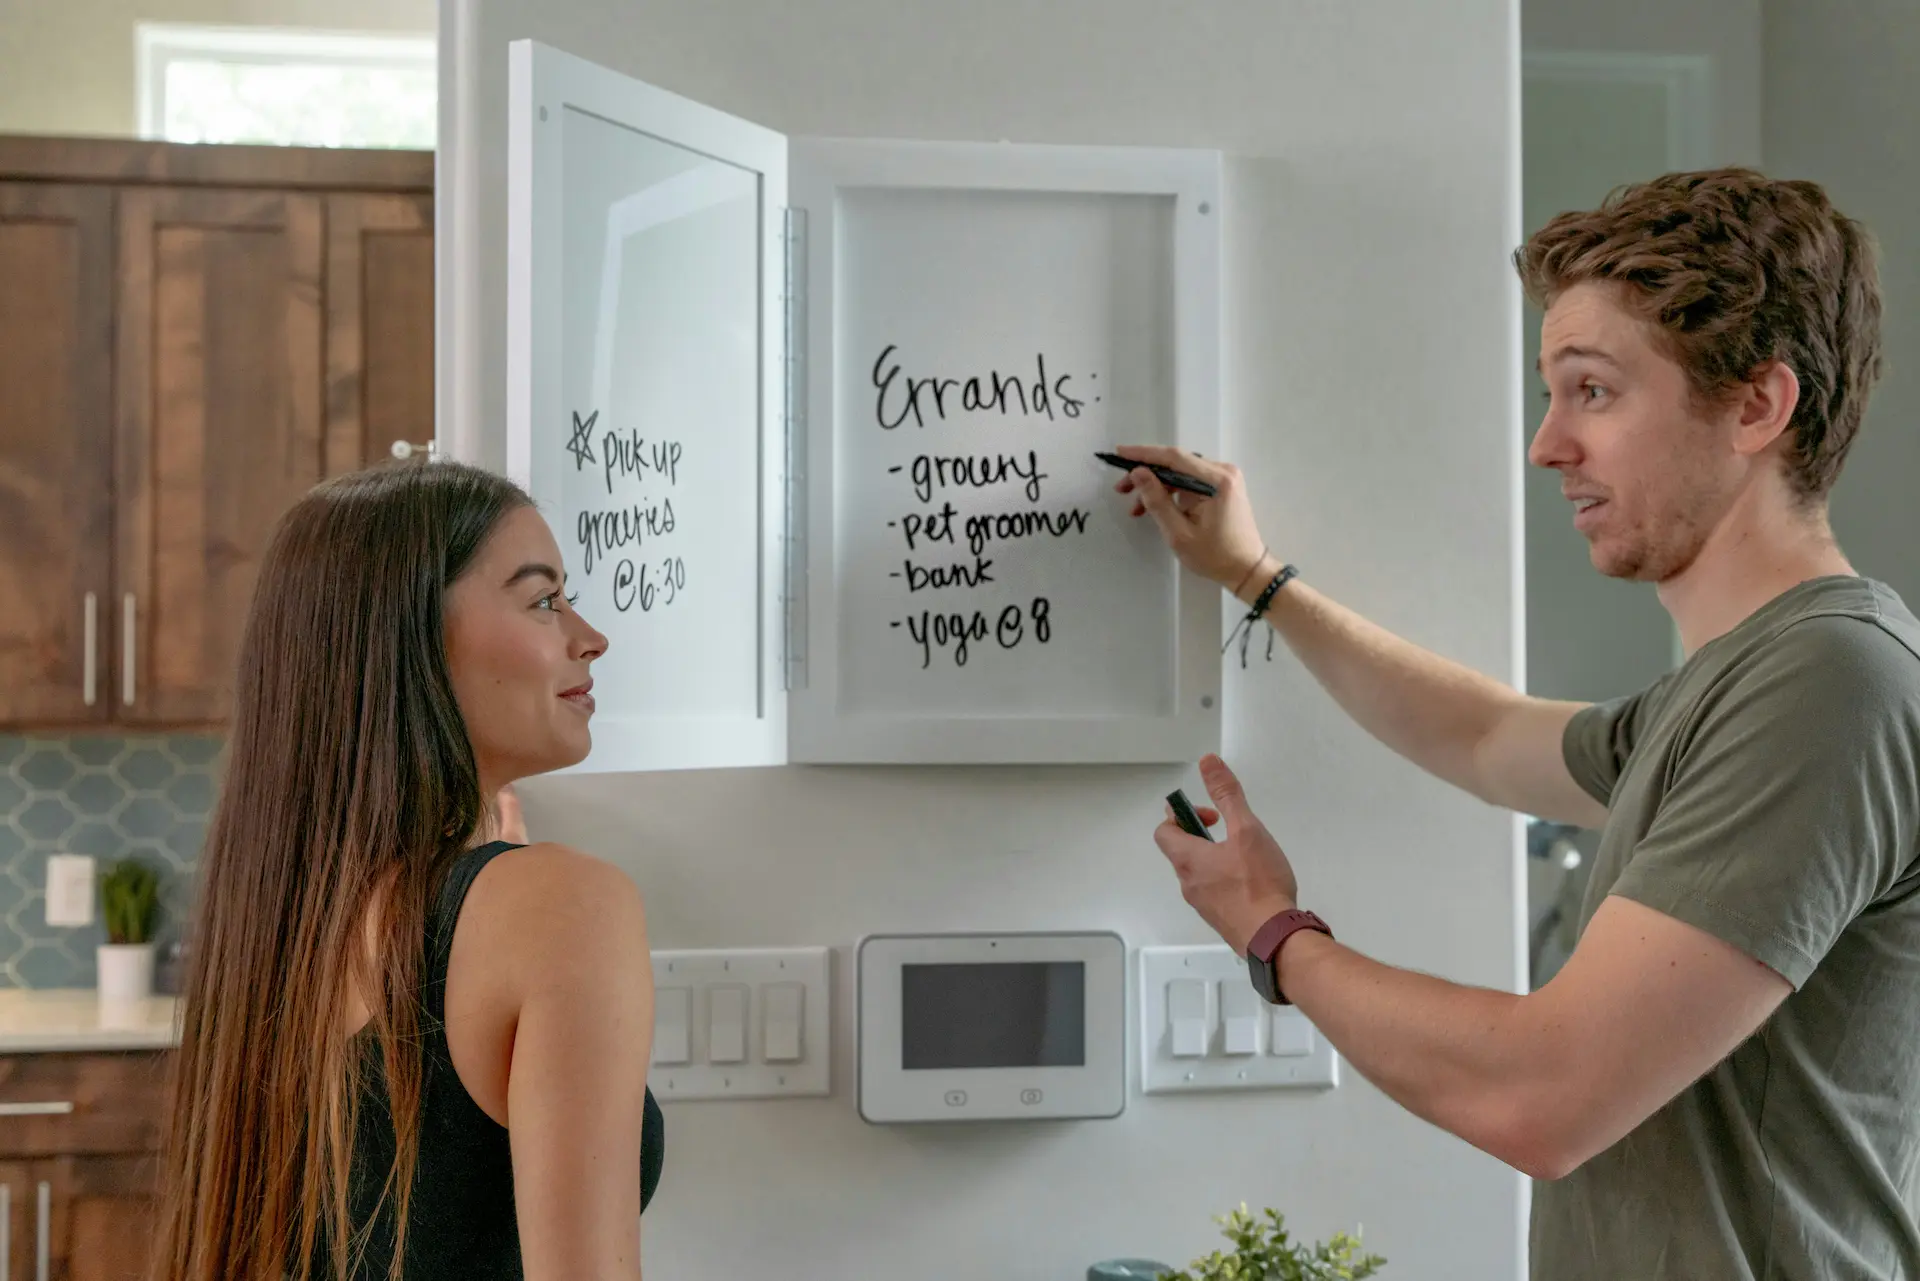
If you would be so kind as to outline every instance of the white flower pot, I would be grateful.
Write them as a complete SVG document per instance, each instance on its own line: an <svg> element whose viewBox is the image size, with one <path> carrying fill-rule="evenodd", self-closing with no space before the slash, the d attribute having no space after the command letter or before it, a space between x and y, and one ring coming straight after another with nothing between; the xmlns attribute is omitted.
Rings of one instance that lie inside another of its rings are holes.
<svg viewBox="0 0 1920 1281"><path fill-rule="evenodd" d="M97 987L100 1000L110 1002L142 1001L152 995L155 963L155 949L152 943L137 944L103 944L97 947Z"/></svg>

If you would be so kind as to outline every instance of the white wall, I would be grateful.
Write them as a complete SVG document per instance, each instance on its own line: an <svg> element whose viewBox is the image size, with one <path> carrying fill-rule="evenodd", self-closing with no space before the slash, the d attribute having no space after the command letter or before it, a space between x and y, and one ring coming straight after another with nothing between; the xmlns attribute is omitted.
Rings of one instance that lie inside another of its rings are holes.
<svg viewBox="0 0 1920 1281"><path fill-rule="evenodd" d="M138 129L134 27L140 22L275 26L390 32L433 32L435 24L433 0L0 0L0 133L133 137Z"/></svg>
<svg viewBox="0 0 1920 1281"><path fill-rule="evenodd" d="M1715 79L1714 163L1758 165L1762 157L1762 0L1608 0L1603 4L1588 0L1522 0L1522 41L1527 50L1707 55L1713 60ZM1819 7L1818 0L1805 0L1809 11ZM1881 0L1891 9L1902 0Z"/></svg>
<svg viewBox="0 0 1920 1281"><path fill-rule="evenodd" d="M1208 146L1228 151L1225 424L1274 542L1315 581L1389 626L1486 671L1514 676L1518 650L1518 296L1504 259L1518 235L1515 13L1510 0L1229 2L1183 7L1140 0L789 3L695 0L451 0L446 10L442 152L444 427L457 455L496 463L502 456L506 42L529 35L790 133ZM853 1112L848 954L839 952L833 1099L671 1108L666 1180L645 1229L649 1276L1076 1280L1093 1259L1138 1252L1179 1264L1218 1243L1209 1217L1241 1201L1277 1206L1312 1237L1360 1222L1399 1278L1512 1278L1521 1275L1525 1184L1509 1170L1407 1116L1350 1072L1334 1094L1131 1098L1123 1118L1101 1122L944 1128L869 1128ZM1149 839L1165 791L1196 780L1174 768L796 769L533 783L525 790L532 829L619 861L644 888L656 947L848 944L871 931L1113 926L1133 945L1208 941ZM1226 687L1226 754L1298 862L1308 898L1355 945L1388 960L1479 984L1518 987L1520 894L1515 821L1419 776L1351 727L1291 661L1258 662Z"/></svg>
<svg viewBox="0 0 1920 1281"><path fill-rule="evenodd" d="M1820 0L1767 0L1765 147L1772 175L1818 180L1843 211L1865 222L1880 239L1886 371L1832 500L1834 530L1859 571L1887 581L1913 605L1920 606L1920 504L1914 495L1920 475L1920 260L1920 78L1920 8L1910 0L1859 0L1844 7L1845 21Z"/></svg>

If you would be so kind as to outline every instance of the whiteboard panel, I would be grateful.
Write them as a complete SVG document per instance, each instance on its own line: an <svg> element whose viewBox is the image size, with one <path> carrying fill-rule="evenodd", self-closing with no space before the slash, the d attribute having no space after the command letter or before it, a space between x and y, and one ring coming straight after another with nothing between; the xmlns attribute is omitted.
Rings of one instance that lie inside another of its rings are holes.
<svg viewBox="0 0 1920 1281"><path fill-rule="evenodd" d="M810 376L808 657L806 687L792 696L793 759L819 761L1017 762L1183 760L1218 745L1218 589L1182 573L1149 524L1131 520L1111 485L1121 475L1092 456L1119 443L1178 443L1207 453L1218 443L1218 159L1207 153L835 141L794 145L794 198L808 212L810 298L804 339Z"/></svg>
<svg viewBox="0 0 1920 1281"><path fill-rule="evenodd" d="M786 755L778 652L782 340L762 301L781 279L785 148L779 136L545 47L522 41L513 47L509 471L527 486L555 529L579 611L610 638L607 653L595 663L595 746L582 771L697 768L778 762Z"/></svg>

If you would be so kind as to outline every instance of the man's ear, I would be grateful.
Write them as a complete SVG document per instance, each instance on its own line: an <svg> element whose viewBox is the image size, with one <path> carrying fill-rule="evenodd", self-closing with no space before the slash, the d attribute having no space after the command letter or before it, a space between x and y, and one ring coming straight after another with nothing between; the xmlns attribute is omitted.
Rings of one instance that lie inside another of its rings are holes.
<svg viewBox="0 0 1920 1281"><path fill-rule="evenodd" d="M1800 395L1800 382L1793 370L1782 361L1775 360L1759 367L1734 395L1738 413L1734 426L1734 446L1742 455L1755 456L1768 448L1789 431Z"/></svg>

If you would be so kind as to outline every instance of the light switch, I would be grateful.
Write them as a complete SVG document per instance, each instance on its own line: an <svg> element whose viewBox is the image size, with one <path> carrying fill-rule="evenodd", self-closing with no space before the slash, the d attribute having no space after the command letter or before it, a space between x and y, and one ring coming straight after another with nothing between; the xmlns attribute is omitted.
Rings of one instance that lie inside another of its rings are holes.
<svg viewBox="0 0 1920 1281"><path fill-rule="evenodd" d="M1167 1007L1172 1043L1172 1053L1175 1057L1190 1058L1205 1057L1210 1036L1207 1006L1207 983L1196 979L1181 979L1168 982Z"/></svg>
<svg viewBox="0 0 1920 1281"><path fill-rule="evenodd" d="M679 1065L690 1061L691 991L684 987L663 987L655 990L655 1026L651 1061L656 1064Z"/></svg>
<svg viewBox="0 0 1920 1281"><path fill-rule="evenodd" d="M1219 993L1223 1031L1224 1053L1233 1056L1255 1055L1258 1048L1258 1028L1261 1007L1265 1004L1247 981L1237 978L1220 982Z"/></svg>
<svg viewBox="0 0 1920 1281"><path fill-rule="evenodd" d="M1315 1051L1315 1032L1311 1023L1294 1007L1273 1007L1270 1013L1270 1029L1269 1054L1278 1057L1310 1057Z"/></svg>
<svg viewBox="0 0 1920 1281"><path fill-rule="evenodd" d="M763 988L763 1058L768 1063L800 1061L802 1055L802 1035L804 1000L804 987L798 983L776 983Z"/></svg>
<svg viewBox="0 0 1920 1281"><path fill-rule="evenodd" d="M746 1056L745 1041L747 1006L747 988L737 985L718 985L709 988L708 1062L718 1064L743 1062Z"/></svg>

